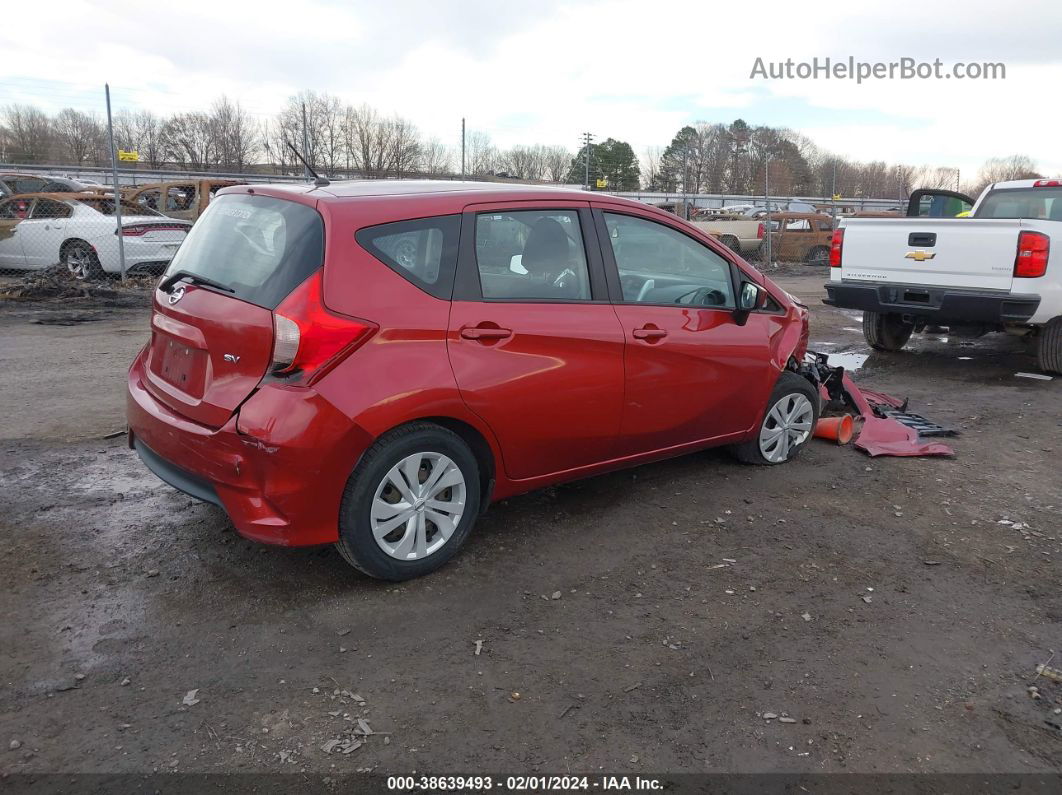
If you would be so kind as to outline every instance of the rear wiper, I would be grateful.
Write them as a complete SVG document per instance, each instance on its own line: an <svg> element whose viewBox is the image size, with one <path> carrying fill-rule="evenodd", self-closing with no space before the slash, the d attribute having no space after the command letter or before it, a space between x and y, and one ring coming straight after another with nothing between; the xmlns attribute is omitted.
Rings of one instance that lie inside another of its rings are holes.
<svg viewBox="0 0 1062 795"><path fill-rule="evenodd" d="M160 282L159 287L162 291L169 293L174 285L179 281L186 280L193 283L211 287L231 293L236 292L233 288L203 276L184 270L178 270Z"/></svg>

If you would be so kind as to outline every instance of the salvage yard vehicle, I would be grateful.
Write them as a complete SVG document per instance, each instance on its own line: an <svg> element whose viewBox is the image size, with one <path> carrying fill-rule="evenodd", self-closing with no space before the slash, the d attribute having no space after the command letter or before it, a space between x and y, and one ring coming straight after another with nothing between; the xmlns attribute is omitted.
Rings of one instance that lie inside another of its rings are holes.
<svg viewBox="0 0 1062 795"><path fill-rule="evenodd" d="M222 188L243 184L234 180L208 179L180 180L150 184L124 189L123 193L128 201L159 212L169 217L194 222L205 210L216 193Z"/></svg>
<svg viewBox="0 0 1062 795"><path fill-rule="evenodd" d="M758 251L764 239L766 232L766 225L764 221L746 217L738 217L707 221L695 220L691 222L703 232L717 236L722 243L733 251L749 258Z"/></svg>
<svg viewBox="0 0 1062 795"><path fill-rule="evenodd" d="M455 554L488 503L542 487L724 444L742 461L764 465L785 464L806 445L819 415L819 390L798 371L807 349L808 310L697 227L644 204L599 193L483 183L386 181L340 183L321 186L242 186L223 190L189 234L154 293L150 340L129 368L127 404L129 443L149 469L175 488L224 508L240 535L285 546L335 543L345 560L368 575L397 581L431 572Z"/></svg>
<svg viewBox="0 0 1062 795"><path fill-rule="evenodd" d="M833 219L827 215L816 213L781 212L771 215L771 236L772 254L776 260L786 262L802 262L812 265L821 265L825 266L828 262L833 230Z"/></svg>
<svg viewBox="0 0 1062 795"><path fill-rule="evenodd" d="M912 194L907 217L896 219L844 219L834 234L830 254L831 273L826 304L863 311L863 335L875 350L899 351L914 333L929 325L947 326L954 336L976 337L989 332L1005 332L1036 341L1039 367L1046 372L1062 373L1062 265L1058 242L1062 237L1062 179L1028 179L990 184L976 201L950 191L921 190ZM973 205L968 218L954 217ZM1051 237L1057 242L1052 253Z"/></svg>
<svg viewBox="0 0 1062 795"><path fill-rule="evenodd" d="M78 279L99 277L104 273L119 273L121 268L116 234L122 234L127 268L131 272L160 272L167 265L182 242L191 224L172 220L126 202L122 203L122 227L116 225L114 196L104 196L93 193L31 193L0 200L0 269L37 270L61 263Z"/></svg>
<svg viewBox="0 0 1062 795"><path fill-rule="evenodd" d="M50 193L67 192L80 192L87 186L77 181L69 178L36 173L0 173L0 197L29 193L46 192Z"/></svg>

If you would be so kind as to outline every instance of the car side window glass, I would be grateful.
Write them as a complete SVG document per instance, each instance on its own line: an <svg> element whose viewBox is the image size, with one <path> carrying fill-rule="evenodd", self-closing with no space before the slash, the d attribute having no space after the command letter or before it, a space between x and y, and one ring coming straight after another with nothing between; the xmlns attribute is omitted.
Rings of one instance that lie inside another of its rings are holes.
<svg viewBox="0 0 1062 795"><path fill-rule="evenodd" d="M729 262L706 246L668 226L641 218L605 212L604 217L619 275L624 301L654 304L734 308L735 303Z"/></svg>
<svg viewBox="0 0 1062 795"><path fill-rule="evenodd" d="M69 218L72 213L71 208L67 205L61 202L45 199L39 199L34 206L31 215L31 219L54 219Z"/></svg>
<svg viewBox="0 0 1062 795"><path fill-rule="evenodd" d="M16 215L16 201L8 201L0 204L0 220L12 220L17 219L21 216Z"/></svg>
<svg viewBox="0 0 1062 795"><path fill-rule="evenodd" d="M478 214L476 218L475 240L476 258L483 297L487 299L532 300L590 300L591 294L587 263L578 212L574 210L524 210Z"/></svg>
<svg viewBox="0 0 1062 795"><path fill-rule="evenodd" d="M153 210L158 210L160 193L159 189L151 189L140 192L136 197L134 201L138 204Z"/></svg>
<svg viewBox="0 0 1062 795"><path fill-rule="evenodd" d="M361 229L355 235L357 242L379 260L411 282L432 295L442 298L451 296L456 265L461 221L460 215L447 215L385 224Z"/></svg>

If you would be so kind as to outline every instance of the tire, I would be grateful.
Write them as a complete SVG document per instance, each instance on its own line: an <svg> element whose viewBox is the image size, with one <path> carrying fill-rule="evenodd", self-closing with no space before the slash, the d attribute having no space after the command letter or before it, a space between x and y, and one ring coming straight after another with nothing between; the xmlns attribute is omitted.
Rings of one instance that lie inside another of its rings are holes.
<svg viewBox="0 0 1062 795"><path fill-rule="evenodd" d="M824 246L816 246L809 251L805 260L806 264L816 266L823 266L828 264L829 258L829 248Z"/></svg>
<svg viewBox="0 0 1062 795"><path fill-rule="evenodd" d="M914 328L913 324L904 322L898 314L863 311L863 333L868 344L876 350L897 352L901 350L909 340Z"/></svg>
<svg viewBox="0 0 1062 795"><path fill-rule="evenodd" d="M783 464L796 458L812 436L819 415L820 399L815 387L805 378L792 372L787 371L782 373L769 399L755 437L747 442L731 447L731 451L738 460L744 463L765 466ZM781 427L783 432L775 433Z"/></svg>
<svg viewBox="0 0 1062 795"><path fill-rule="evenodd" d="M724 235L719 238L720 242L725 246L734 252L740 255L741 253L741 249L739 241L736 237L729 235Z"/></svg>
<svg viewBox="0 0 1062 795"><path fill-rule="evenodd" d="M97 280L102 278L104 273L96 252L85 242L78 240L65 243L61 251L60 261L74 277L80 280Z"/></svg>
<svg viewBox="0 0 1062 795"><path fill-rule="evenodd" d="M1062 316L1051 319L1041 328L1037 345L1037 360L1039 368L1044 372L1062 374Z"/></svg>
<svg viewBox="0 0 1062 795"><path fill-rule="evenodd" d="M441 567L459 550L476 520L480 503L480 466L468 445L455 433L431 423L417 422L394 430L379 438L365 454L348 480L340 507L338 551L347 562L369 576L392 581L401 581L424 575ZM424 488L436 472L446 482L439 491L414 492L401 465L416 467L412 474L418 481L417 488ZM403 504L410 506L402 510L388 506ZM453 505L433 511L445 502Z"/></svg>

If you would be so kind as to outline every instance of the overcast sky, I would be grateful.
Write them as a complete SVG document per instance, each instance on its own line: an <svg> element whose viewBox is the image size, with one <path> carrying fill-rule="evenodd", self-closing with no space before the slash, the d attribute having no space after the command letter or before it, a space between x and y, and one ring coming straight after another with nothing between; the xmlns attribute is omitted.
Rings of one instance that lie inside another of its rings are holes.
<svg viewBox="0 0 1062 795"><path fill-rule="evenodd" d="M161 4L108 0L49 0L45 3L5 3L0 30L0 104L31 101L53 110L65 106L102 110L102 83L110 81L115 107L150 108L162 113L202 109L221 93L238 100L254 115L268 117L299 89L322 91L410 118L425 133L458 144L461 116L501 147L522 143L564 144L575 151L582 131L629 141L640 155L648 146L665 146L683 124L731 120L799 129L823 146L848 157L961 168L965 180L988 157L1027 153L1046 174L1061 174L1062 3L1054 0L931 2L742 2L738 0L686 3L611 1L395 0L356 1L192 0ZM755 58L808 60L814 57L885 62L907 56L924 60L1004 62L1006 80L778 81L749 79Z"/></svg>

